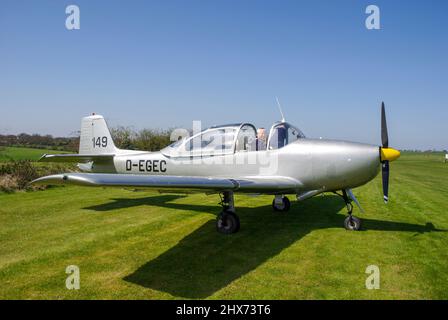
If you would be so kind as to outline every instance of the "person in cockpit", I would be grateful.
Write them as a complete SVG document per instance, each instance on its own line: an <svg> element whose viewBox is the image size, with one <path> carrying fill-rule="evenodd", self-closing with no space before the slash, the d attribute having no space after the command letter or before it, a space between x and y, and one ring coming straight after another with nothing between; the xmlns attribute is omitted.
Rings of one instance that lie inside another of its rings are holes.
<svg viewBox="0 0 448 320"><path fill-rule="evenodd" d="M257 150L266 150L267 144L267 140L265 128L261 127L257 129Z"/></svg>

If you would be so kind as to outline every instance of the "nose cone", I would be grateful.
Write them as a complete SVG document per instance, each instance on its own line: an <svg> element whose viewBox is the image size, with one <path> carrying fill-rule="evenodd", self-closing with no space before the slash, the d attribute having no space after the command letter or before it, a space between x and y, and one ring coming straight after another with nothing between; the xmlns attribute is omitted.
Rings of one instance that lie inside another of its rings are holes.
<svg viewBox="0 0 448 320"><path fill-rule="evenodd" d="M400 153L399 151L392 148L386 148L382 147L381 149L380 147L381 153L381 161L393 161L400 157Z"/></svg>
<svg viewBox="0 0 448 320"><path fill-rule="evenodd" d="M349 188L354 188L370 181L377 175L380 169L380 154L378 146L345 141L304 139L296 144L299 163L295 165L300 169L300 176L297 178L310 188L320 189L324 186L326 190L339 190Z"/></svg>

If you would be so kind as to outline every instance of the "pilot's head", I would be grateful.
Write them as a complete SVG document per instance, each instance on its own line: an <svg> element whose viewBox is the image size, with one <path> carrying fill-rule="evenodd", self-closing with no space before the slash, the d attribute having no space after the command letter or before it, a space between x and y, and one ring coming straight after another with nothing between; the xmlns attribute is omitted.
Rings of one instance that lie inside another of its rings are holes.
<svg viewBox="0 0 448 320"><path fill-rule="evenodd" d="M265 128L261 127L257 129L257 135L258 139L262 140L266 140L266 132Z"/></svg>

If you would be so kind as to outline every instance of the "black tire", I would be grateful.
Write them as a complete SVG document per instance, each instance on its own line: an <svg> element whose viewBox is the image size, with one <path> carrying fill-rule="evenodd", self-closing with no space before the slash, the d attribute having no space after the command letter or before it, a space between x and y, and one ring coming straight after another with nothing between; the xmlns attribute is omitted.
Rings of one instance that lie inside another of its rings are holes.
<svg viewBox="0 0 448 320"><path fill-rule="evenodd" d="M356 231L360 230L361 226L361 220L358 218L354 216L350 216L346 218L344 222L344 226L346 230L355 231Z"/></svg>
<svg viewBox="0 0 448 320"><path fill-rule="evenodd" d="M218 232L222 234L226 234L226 235L235 233L239 231L240 227L240 222L238 217L234 212L228 211L222 211L218 216L216 222L216 227Z"/></svg>
<svg viewBox="0 0 448 320"><path fill-rule="evenodd" d="M278 206L275 202L275 197L272 203L273 210L277 212L287 212L290 208L290 201L287 197L283 197L282 200L282 205Z"/></svg>

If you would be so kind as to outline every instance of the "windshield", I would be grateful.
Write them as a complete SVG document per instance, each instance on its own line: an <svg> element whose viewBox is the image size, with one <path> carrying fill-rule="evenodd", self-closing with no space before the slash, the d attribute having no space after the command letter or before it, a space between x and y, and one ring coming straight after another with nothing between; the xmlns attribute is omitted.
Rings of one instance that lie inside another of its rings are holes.
<svg viewBox="0 0 448 320"><path fill-rule="evenodd" d="M270 132L268 143L268 149L271 150L282 148L288 144L298 140L298 139L305 138L305 136L299 129L292 125L283 121L282 123L278 123L273 125Z"/></svg>
<svg viewBox="0 0 448 320"><path fill-rule="evenodd" d="M172 148L176 148L182 144L185 140L185 138L180 138L180 139L170 144L168 147Z"/></svg>

